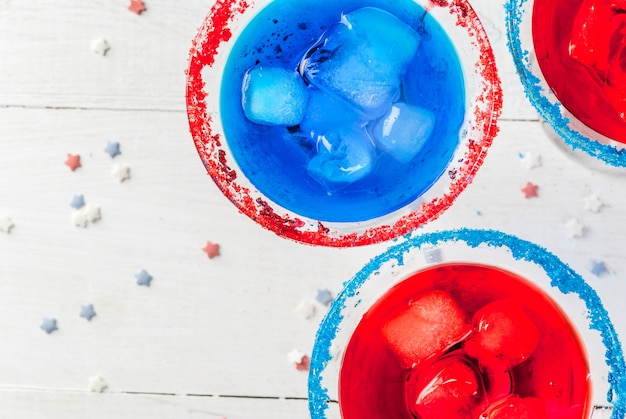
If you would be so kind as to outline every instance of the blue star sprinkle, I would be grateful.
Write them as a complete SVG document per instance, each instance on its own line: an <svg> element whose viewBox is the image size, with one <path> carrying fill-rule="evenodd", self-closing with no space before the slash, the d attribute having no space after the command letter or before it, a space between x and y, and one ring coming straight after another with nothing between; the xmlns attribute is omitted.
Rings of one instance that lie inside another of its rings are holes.
<svg viewBox="0 0 626 419"><path fill-rule="evenodd" d="M120 147L119 143L118 142L112 143L114 142L108 142L104 150L111 158L113 158L118 155L121 154Z"/></svg>
<svg viewBox="0 0 626 419"><path fill-rule="evenodd" d="M318 290L320 289L317 290L316 300L320 303L324 305L329 305L334 299L329 290L327 289Z"/></svg>
<svg viewBox="0 0 626 419"><path fill-rule="evenodd" d="M78 209L82 208L85 204L84 196L81 194L75 194L72 199L70 203L70 206L76 209Z"/></svg>
<svg viewBox="0 0 626 419"><path fill-rule="evenodd" d="M602 261L592 261L591 263L590 272L595 275L598 276L602 275L604 273L608 272L608 271L604 262Z"/></svg>
<svg viewBox="0 0 626 419"><path fill-rule="evenodd" d="M94 311L93 304L89 304L85 305L81 305L80 312L80 316L85 318L86 320L90 321L92 317L96 316L96 312Z"/></svg>
<svg viewBox="0 0 626 419"><path fill-rule="evenodd" d="M150 274L143 269L142 270L136 273L135 275L136 281L138 285L146 286L150 286L150 283L153 278Z"/></svg>
<svg viewBox="0 0 626 419"><path fill-rule="evenodd" d="M40 326L40 328L46 332L46 333L50 334L56 330L58 330L57 323L56 319L54 319L44 318Z"/></svg>

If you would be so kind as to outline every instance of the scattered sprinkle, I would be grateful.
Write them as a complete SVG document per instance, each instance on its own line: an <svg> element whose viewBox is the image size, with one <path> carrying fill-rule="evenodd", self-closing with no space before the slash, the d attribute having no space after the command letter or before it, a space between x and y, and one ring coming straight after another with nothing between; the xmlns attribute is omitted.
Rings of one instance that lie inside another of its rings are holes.
<svg viewBox="0 0 626 419"><path fill-rule="evenodd" d="M212 241L207 241L205 245L202 249L207 255L209 259L211 259L215 257L220 256L219 244L211 242Z"/></svg>
<svg viewBox="0 0 626 419"><path fill-rule="evenodd" d="M58 330L57 324L57 320L56 319L44 318L40 326L40 328L46 332L48 334L50 334L55 331Z"/></svg>
<svg viewBox="0 0 626 419"><path fill-rule="evenodd" d="M604 204L596 194L592 194L584 198L584 209L595 213L599 212L600 210L604 205Z"/></svg>
<svg viewBox="0 0 626 419"><path fill-rule="evenodd" d="M117 142L108 142L104 149L105 152L112 158L116 157L116 156L121 154L120 148L120 144Z"/></svg>
<svg viewBox="0 0 626 419"><path fill-rule="evenodd" d="M118 181L122 182L128 179L130 179L130 167L125 165L115 165L113 168L111 173L113 177L117 179Z"/></svg>
<svg viewBox="0 0 626 419"><path fill-rule="evenodd" d="M526 184L521 190L524 194L524 197L527 199L538 196L538 190L539 186L528 182Z"/></svg>
<svg viewBox="0 0 626 419"><path fill-rule="evenodd" d="M74 194L71 201L70 206L76 209L79 209L86 205L85 204L84 196L81 194Z"/></svg>
<svg viewBox="0 0 626 419"><path fill-rule="evenodd" d="M89 378L88 389L92 392L102 393L108 386L106 382L104 380L100 375L95 375L97 376L91 377Z"/></svg>
<svg viewBox="0 0 626 419"><path fill-rule="evenodd" d="M85 305L81 305L80 312L80 316L85 318L86 320L90 321L96 314L93 307L93 304L89 304Z"/></svg>
<svg viewBox="0 0 626 419"><path fill-rule="evenodd" d="M81 155L73 155L69 153L68 153L66 158L65 163L72 171L74 171L78 168L81 167L80 156Z"/></svg>
<svg viewBox="0 0 626 419"><path fill-rule="evenodd" d="M299 363L296 363L296 369L299 371L308 371L310 366L310 359L308 355L304 355Z"/></svg>
<svg viewBox="0 0 626 419"><path fill-rule="evenodd" d="M287 356L290 362L295 364L297 370L304 371L308 370L310 365L310 359L308 356L297 349L294 349L288 353Z"/></svg>
<svg viewBox="0 0 626 419"><path fill-rule="evenodd" d="M569 238L580 237L584 236L585 229L585 225L579 220L575 218L571 218L565 225L567 232Z"/></svg>
<svg viewBox="0 0 626 419"><path fill-rule="evenodd" d="M422 251L426 262L429 263L438 263L442 261L441 250L438 248L429 248Z"/></svg>
<svg viewBox="0 0 626 419"><path fill-rule="evenodd" d="M521 161L525 168L529 170L530 170L536 167L540 167L542 165L541 156L538 154L531 152L528 152L521 154Z"/></svg>
<svg viewBox="0 0 626 419"><path fill-rule="evenodd" d="M334 298L329 290L327 288L325 289L318 289L317 292L316 296L316 300L320 303L327 306L334 300Z"/></svg>
<svg viewBox="0 0 626 419"><path fill-rule="evenodd" d="M305 319L309 319L313 317L314 316L316 312L316 308L315 304L311 301L307 299L303 299L298 305L295 310L301 317Z"/></svg>
<svg viewBox="0 0 626 419"><path fill-rule="evenodd" d="M101 214L100 207L92 204L87 204L72 213L72 221L75 226L86 228L89 223L94 223L101 219Z"/></svg>
<svg viewBox="0 0 626 419"><path fill-rule="evenodd" d="M140 14L144 11L146 11L146 8L142 0L130 0L130 3L127 9L139 15Z"/></svg>
<svg viewBox="0 0 626 419"><path fill-rule="evenodd" d="M595 260L591 262L590 272L596 276L600 276L608 271L604 262L605 261L601 261Z"/></svg>
<svg viewBox="0 0 626 419"><path fill-rule="evenodd" d="M9 216L5 215L0 215L0 231L9 234L15 225L11 218Z"/></svg>
<svg viewBox="0 0 626 419"><path fill-rule="evenodd" d="M103 56L107 55L106 54L110 49L110 47L106 39L105 39L101 37L94 39L91 43L91 50L96 54Z"/></svg>
<svg viewBox="0 0 626 419"><path fill-rule="evenodd" d="M138 285L145 286L150 286L150 284L153 278L148 272L143 269L141 270L135 274L136 282Z"/></svg>

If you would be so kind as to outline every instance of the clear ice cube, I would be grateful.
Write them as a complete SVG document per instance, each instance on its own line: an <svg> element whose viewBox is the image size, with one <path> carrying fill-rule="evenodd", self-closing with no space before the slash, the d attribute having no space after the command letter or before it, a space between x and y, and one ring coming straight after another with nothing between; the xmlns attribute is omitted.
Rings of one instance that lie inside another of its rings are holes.
<svg viewBox="0 0 626 419"><path fill-rule="evenodd" d="M323 132L329 129L350 123L358 125L365 125L367 121L354 109L348 104L342 100L311 86L309 88L309 98L305 115L300 125L301 130L305 133L313 135Z"/></svg>
<svg viewBox="0 0 626 419"><path fill-rule="evenodd" d="M242 86L242 104L244 113L249 120L256 123L266 125L280 125L293 126L299 124L304 116L308 99L308 92L302 77L296 72L274 67L254 67L245 74Z"/></svg>
<svg viewBox="0 0 626 419"><path fill-rule="evenodd" d="M424 108L410 105L403 102L396 102L391 108L387 114L373 124L371 132L376 145L380 149L391 155L396 160L403 163L407 163L420 151L431 135L435 122L435 117L434 113Z"/></svg>
<svg viewBox="0 0 626 419"><path fill-rule="evenodd" d="M307 80L318 88L345 100L359 110L369 119L375 119L386 113L393 102L399 98L401 81L419 45L419 36L412 28L388 12L374 7L364 7L343 15L340 22L332 26L306 54L300 65L300 70Z"/></svg>

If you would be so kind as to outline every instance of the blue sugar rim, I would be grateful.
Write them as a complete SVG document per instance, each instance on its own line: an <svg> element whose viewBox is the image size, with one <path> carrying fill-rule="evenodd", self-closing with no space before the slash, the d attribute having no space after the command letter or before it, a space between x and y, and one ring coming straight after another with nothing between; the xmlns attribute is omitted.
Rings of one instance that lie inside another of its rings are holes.
<svg viewBox="0 0 626 419"><path fill-rule="evenodd" d="M626 149L620 150L613 146L600 143L570 128L569 124L570 120L562 115L560 103L551 103L546 96L542 94L543 89L540 85L540 80L530 70L528 64L529 52L522 47L519 30L519 26L523 17L522 7L528 0L510 0L505 4L507 35L508 40L507 44L514 61L517 72L521 80L527 97L543 119L547 121L568 146L575 150L579 149L590 155L614 167L626 167Z"/></svg>
<svg viewBox="0 0 626 419"><path fill-rule="evenodd" d="M620 341L608 314L595 290L578 274L556 256L540 246L508 234L492 230L463 229L429 233L407 238L402 242L391 247L384 253L375 257L347 283L332 304L317 333L312 355L308 383L309 409L312 419L325 419L329 401L328 389L322 386L322 373L332 357L330 349L344 318L342 312L346 307L347 300L357 295L361 286L385 264L393 260L400 266L404 264L404 255L413 249L438 245L445 242L464 242L473 249L482 245L507 248L516 260L531 262L542 267L554 287L558 288L563 294L575 293L584 301L588 311L589 327L600 332L601 338L606 350L605 355L607 364L610 369L608 376L610 388L607 394L607 402L613 405L612 419L623 419L626 415L626 366Z"/></svg>

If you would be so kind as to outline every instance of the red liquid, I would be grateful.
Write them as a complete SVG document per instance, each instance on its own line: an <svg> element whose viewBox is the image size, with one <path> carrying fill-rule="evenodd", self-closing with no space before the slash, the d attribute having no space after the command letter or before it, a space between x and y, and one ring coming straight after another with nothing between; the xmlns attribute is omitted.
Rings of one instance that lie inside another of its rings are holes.
<svg viewBox="0 0 626 419"><path fill-rule="evenodd" d="M596 131L619 142L626 143L626 0L534 0L532 22L534 48L540 68L549 86L563 105L584 124Z"/></svg>
<svg viewBox="0 0 626 419"><path fill-rule="evenodd" d="M587 417L590 393L589 372L585 351L576 333L562 312L545 293L529 282L513 274L495 268L478 265L455 264L438 266L417 273L393 287L370 308L356 328L346 349L340 374L339 400L343 419L439 419L472 418L506 419L541 418L579 419ZM422 320L408 321L413 312L421 310L426 315L437 307L441 309L434 317L445 315L442 319L443 327L434 325L429 329ZM493 340L490 334L494 331L510 334L503 344L505 354L491 347ZM408 346L417 345L409 351L395 347L399 330ZM429 356L424 352L425 348L434 352ZM509 311L509 322L503 317ZM445 344L455 341L450 348Z"/></svg>

